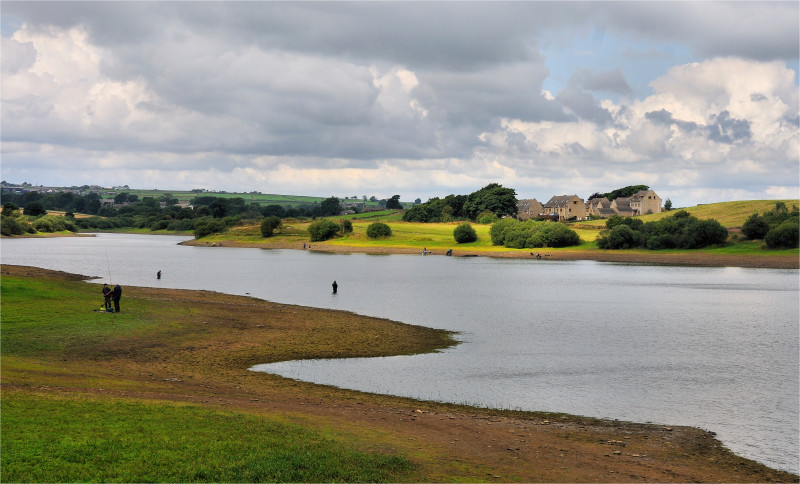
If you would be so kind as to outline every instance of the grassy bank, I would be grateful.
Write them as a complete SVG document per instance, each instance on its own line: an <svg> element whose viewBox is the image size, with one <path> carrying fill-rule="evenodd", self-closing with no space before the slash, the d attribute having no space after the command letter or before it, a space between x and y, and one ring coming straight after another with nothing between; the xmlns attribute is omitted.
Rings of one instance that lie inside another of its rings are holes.
<svg viewBox="0 0 800 484"><path fill-rule="evenodd" d="M72 275L30 268L2 266L2 292L2 450L0 462L2 482L140 481L231 482L274 481L453 481L722 481L731 482L798 481L797 477L730 454L708 431L600 420L557 414L499 411L345 391L247 371L252 364L290 359L390 355L435 351L453 344L451 333L337 311L313 309L215 293L126 287L120 314L100 312L100 287Z"/></svg>

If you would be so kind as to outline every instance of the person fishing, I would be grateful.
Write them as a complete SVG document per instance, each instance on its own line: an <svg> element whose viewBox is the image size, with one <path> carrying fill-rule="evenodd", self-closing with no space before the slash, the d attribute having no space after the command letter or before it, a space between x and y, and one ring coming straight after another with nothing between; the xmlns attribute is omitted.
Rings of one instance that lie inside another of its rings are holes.
<svg viewBox="0 0 800 484"><path fill-rule="evenodd" d="M109 287L107 283L105 283L102 289L102 293L104 297L104 308L106 311L110 311L111 307L111 295L112 291L110 287Z"/></svg>
<svg viewBox="0 0 800 484"><path fill-rule="evenodd" d="M120 300L122 292L121 286L118 283L111 292L112 299L113 299L115 313L120 313Z"/></svg>

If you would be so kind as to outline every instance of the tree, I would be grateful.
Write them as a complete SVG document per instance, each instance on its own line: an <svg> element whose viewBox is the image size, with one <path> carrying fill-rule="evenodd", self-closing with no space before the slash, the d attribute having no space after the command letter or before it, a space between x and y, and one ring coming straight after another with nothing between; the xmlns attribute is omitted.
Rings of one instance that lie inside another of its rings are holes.
<svg viewBox="0 0 800 484"><path fill-rule="evenodd" d="M366 234L370 239L374 239L383 238L391 236L392 232L390 227L386 224L382 222L374 222L367 227Z"/></svg>
<svg viewBox="0 0 800 484"><path fill-rule="evenodd" d="M453 232L454 238L457 243L467 243L476 241L478 239L477 234L475 230L468 222L464 222L456 227Z"/></svg>
<svg viewBox="0 0 800 484"><path fill-rule="evenodd" d="M325 199L320 203L319 210L319 216L335 216L340 214L342 210L339 199L336 197L332 197Z"/></svg>
<svg viewBox="0 0 800 484"><path fill-rule="evenodd" d="M274 230L280 227L282 223L280 218L276 216L267 216L261 223L260 227L262 236L266 238L273 236Z"/></svg>
<svg viewBox="0 0 800 484"><path fill-rule="evenodd" d="M25 206L24 211L25 215L35 217L42 215L46 215L47 213L41 203L37 202L30 202Z"/></svg>
<svg viewBox="0 0 800 484"><path fill-rule="evenodd" d="M667 198L664 203L664 210L666 211L670 211L672 207L672 203L670 199L668 198Z"/></svg>
<svg viewBox="0 0 800 484"><path fill-rule="evenodd" d="M777 227L773 229L766 235L765 240L767 247L771 249L788 248L796 248L800 246L800 225L796 219L786 220Z"/></svg>
<svg viewBox="0 0 800 484"><path fill-rule="evenodd" d="M121 193L116 194L114 198L114 203L117 204L121 204L127 202L129 194L125 192L121 192Z"/></svg>
<svg viewBox="0 0 800 484"><path fill-rule="evenodd" d="M750 239L762 239L766 236L770 229L770 224L764 219L766 218L760 216L756 213L754 213L744 223L741 230L746 237Z"/></svg>
<svg viewBox="0 0 800 484"><path fill-rule="evenodd" d="M420 198L416 198L414 202L416 204L420 204L422 203Z"/></svg>
<svg viewBox="0 0 800 484"><path fill-rule="evenodd" d="M517 210L517 204L516 193L514 189L501 187L503 186L496 183L492 183L477 191L470 194L463 206L462 214L473 221L481 212L490 211L501 217L505 215L512 216L516 214Z"/></svg>
<svg viewBox="0 0 800 484"><path fill-rule="evenodd" d="M6 202L3 206L2 211L2 215L5 216L11 216L13 213L18 208L14 203L10 202Z"/></svg>
<svg viewBox="0 0 800 484"><path fill-rule="evenodd" d="M400 195L394 195L387 201L386 205L386 209L401 209L403 208L399 201L400 199Z"/></svg>
<svg viewBox="0 0 800 484"><path fill-rule="evenodd" d="M339 229L339 225L331 220L324 219L313 222L309 225L308 230L310 236L310 240L314 242L327 240L335 236Z"/></svg>
<svg viewBox="0 0 800 484"><path fill-rule="evenodd" d="M340 228L342 233L344 234L348 234L353 232L353 227L352 222L348 219L342 219L340 222Z"/></svg>

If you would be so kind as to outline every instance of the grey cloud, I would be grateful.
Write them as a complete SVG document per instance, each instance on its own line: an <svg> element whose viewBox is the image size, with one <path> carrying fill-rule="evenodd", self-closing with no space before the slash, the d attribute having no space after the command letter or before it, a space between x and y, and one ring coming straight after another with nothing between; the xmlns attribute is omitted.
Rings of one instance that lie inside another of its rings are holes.
<svg viewBox="0 0 800 484"><path fill-rule="evenodd" d="M675 119L673 115L663 109L658 111L649 112L645 114L646 119L657 124L666 125L674 125L680 128L683 132L690 133L700 131L704 132L710 140L722 143L730 144L749 141L752 135L749 121L732 118L727 110L716 115L712 115L707 125L699 125L693 122L688 122Z"/></svg>
<svg viewBox="0 0 800 484"><path fill-rule="evenodd" d="M678 120L674 118L672 114L664 109L660 109L662 110L649 112L645 114L645 118L655 123L669 126L670 125L675 125L685 132L689 132L690 133L695 131L700 127L697 123Z"/></svg>
<svg viewBox="0 0 800 484"><path fill-rule="evenodd" d="M1 69L4 74L13 74L21 70L29 68L33 65L36 59L36 52L31 43L22 43L3 37L1 49L2 59Z"/></svg>
<svg viewBox="0 0 800 484"><path fill-rule="evenodd" d="M613 121L611 114L605 109L600 106L595 98L589 93L573 85L569 85L557 94L556 99L582 119L588 120L601 126L605 126Z"/></svg>
<svg viewBox="0 0 800 484"><path fill-rule="evenodd" d="M709 138L715 141L731 144L737 142L745 142L750 140L751 136L750 123L746 120L739 120L731 117L729 111L723 111L717 115L713 115L710 120L709 127Z"/></svg>
<svg viewBox="0 0 800 484"><path fill-rule="evenodd" d="M736 56L765 61L779 59L795 61L800 57L800 25L797 21L800 11L799 2L771 1L736 1L722 2L680 1L676 2L591 2L585 5L586 13L610 29L634 34L639 37L670 42L680 42L689 46L696 55L705 57L726 56Z"/></svg>

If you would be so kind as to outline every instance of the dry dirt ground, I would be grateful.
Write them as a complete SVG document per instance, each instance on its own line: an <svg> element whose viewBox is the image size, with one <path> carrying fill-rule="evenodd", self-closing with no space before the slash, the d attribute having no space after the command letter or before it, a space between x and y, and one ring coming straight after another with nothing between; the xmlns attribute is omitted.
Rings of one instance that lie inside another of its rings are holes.
<svg viewBox="0 0 800 484"><path fill-rule="evenodd" d="M370 436L371 449L402 454L416 463L415 480L431 481L540 482L736 482L799 481L797 477L733 455L710 432L692 428L619 422L556 414L498 411L368 394L303 383L246 370L253 364L292 358L361 354L406 353L414 350L417 339L431 347L447 344L447 334L413 326L341 312L292 306L218 293L129 287L125 289L124 311L136 311L137 305L156 302L175 307L192 308L181 321L172 321L163 334L132 336L124 340L85 349L58 362L58 371L22 370L2 374L3 391L85 394L150 401L167 400L258 414L278 414L297 421ZM79 280L83 277L21 266L2 266L2 274ZM370 343L388 340L385 346Z"/></svg>

